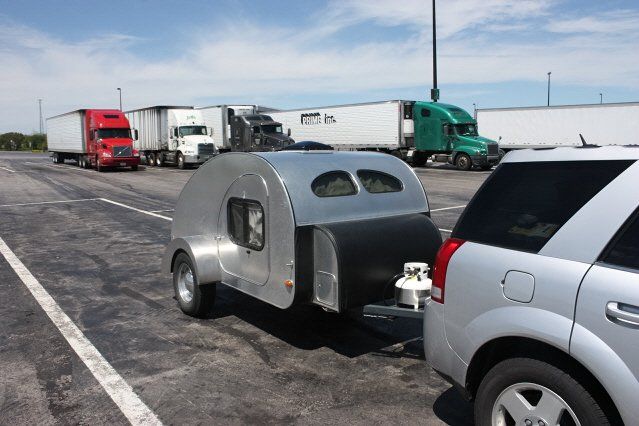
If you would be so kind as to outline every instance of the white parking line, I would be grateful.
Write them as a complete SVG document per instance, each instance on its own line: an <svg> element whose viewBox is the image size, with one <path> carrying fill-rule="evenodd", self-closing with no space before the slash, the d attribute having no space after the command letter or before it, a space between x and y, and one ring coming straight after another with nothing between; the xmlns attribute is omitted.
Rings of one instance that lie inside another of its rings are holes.
<svg viewBox="0 0 639 426"><path fill-rule="evenodd" d="M98 200L103 201L115 205L136 211L145 214L156 217L161 218L165 220L172 221L172 218L165 216L157 214L153 212L140 209L121 203L111 200L105 198L101 198Z"/></svg>
<svg viewBox="0 0 639 426"><path fill-rule="evenodd" d="M38 202L26 203L12 204L8 204L0 205L0 207L10 207L25 206L42 205L47 204L70 203L78 202L91 201L99 200L99 198L89 198L87 199L82 199L64 200L52 201Z"/></svg>
<svg viewBox="0 0 639 426"><path fill-rule="evenodd" d="M451 233L454 231L450 230L444 229L439 228L440 231L443 232L447 233Z"/></svg>
<svg viewBox="0 0 639 426"><path fill-rule="evenodd" d="M15 171L5 167L1 166L0 165L0 169L2 169L9 172L14 173L15 173Z"/></svg>
<svg viewBox="0 0 639 426"><path fill-rule="evenodd" d="M64 312L61 308L0 237L0 252L69 344L132 425L161 425L162 423L156 416L86 337L82 332Z"/></svg>
<svg viewBox="0 0 639 426"><path fill-rule="evenodd" d="M454 209L464 208L467 206L465 205L458 205L460 206L444 207L446 208L431 209L430 212L433 212L442 211Z"/></svg>
<svg viewBox="0 0 639 426"><path fill-rule="evenodd" d="M149 211L152 213L170 212L174 212L174 209L164 209L166 210L161 210Z"/></svg>

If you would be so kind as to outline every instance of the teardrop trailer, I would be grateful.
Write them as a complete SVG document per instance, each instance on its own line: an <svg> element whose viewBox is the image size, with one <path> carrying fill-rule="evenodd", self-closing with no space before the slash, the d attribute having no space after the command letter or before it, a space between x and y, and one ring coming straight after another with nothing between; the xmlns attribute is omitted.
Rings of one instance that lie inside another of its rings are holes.
<svg viewBox="0 0 639 426"><path fill-rule="evenodd" d="M367 305L372 313L388 308L381 302L389 298L389 290L406 262L418 260L432 265L442 241L439 231L430 219L428 201L422 184L409 166L395 157L372 152L282 151L283 152L226 153L212 159L199 168L182 190L175 211L170 242L163 257L162 270L172 275L176 297L183 312L193 316L205 316L214 304L216 284L221 283L283 309L299 304L315 304L328 311L339 312ZM402 317L401 310L422 314L415 304L415 309L394 306L394 315ZM415 278L425 277L424 268L416 268Z"/></svg>

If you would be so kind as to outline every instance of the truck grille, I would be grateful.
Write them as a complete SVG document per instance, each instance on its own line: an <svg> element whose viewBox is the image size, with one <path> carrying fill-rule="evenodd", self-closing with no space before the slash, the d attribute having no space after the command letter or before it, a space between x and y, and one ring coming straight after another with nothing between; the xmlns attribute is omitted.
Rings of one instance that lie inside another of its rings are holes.
<svg viewBox="0 0 639 426"><path fill-rule="evenodd" d="M198 154L201 155L211 155L215 154L215 145L213 144L198 144Z"/></svg>
<svg viewBox="0 0 639 426"><path fill-rule="evenodd" d="M132 153L131 148L130 146L115 146L114 145L113 150L114 157L132 157Z"/></svg>
<svg viewBox="0 0 639 426"><path fill-rule="evenodd" d="M499 153L498 149L498 144L487 144L487 154L490 155L498 155Z"/></svg>

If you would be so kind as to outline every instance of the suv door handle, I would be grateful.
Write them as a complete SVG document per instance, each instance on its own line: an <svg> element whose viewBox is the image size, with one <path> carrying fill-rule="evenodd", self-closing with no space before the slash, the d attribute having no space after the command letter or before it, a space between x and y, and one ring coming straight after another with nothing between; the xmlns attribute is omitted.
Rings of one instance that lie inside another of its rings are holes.
<svg viewBox="0 0 639 426"><path fill-rule="evenodd" d="M639 325L639 307L638 307L617 302L608 302L606 306L606 315L610 317L628 322L637 325ZM638 313L633 313L626 310L622 309L622 307L629 307L632 309L637 311Z"/></svg>

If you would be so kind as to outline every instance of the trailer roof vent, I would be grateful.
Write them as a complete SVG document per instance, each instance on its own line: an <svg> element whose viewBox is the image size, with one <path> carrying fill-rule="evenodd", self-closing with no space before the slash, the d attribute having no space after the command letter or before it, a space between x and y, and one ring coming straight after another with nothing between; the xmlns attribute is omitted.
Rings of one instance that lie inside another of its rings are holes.
<svg viewBox="0 0 639 426"><path fill-rule="evenodd" d="M116 114L104 114L104 118L112 119L116 119L120 118L120 116Z"/></svg>

